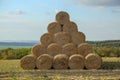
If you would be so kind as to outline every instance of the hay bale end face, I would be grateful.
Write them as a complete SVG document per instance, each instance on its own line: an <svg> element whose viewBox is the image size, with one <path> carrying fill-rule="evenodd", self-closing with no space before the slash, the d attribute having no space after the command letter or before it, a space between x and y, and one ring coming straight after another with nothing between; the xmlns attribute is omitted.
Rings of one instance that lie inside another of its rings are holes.
<svg viewBox="0 0 120 80"><path fill-rule="evenodd" d="M36 56L36 57L40 57L39 56L46 53L46 47L44 45L40 44L35 44L32 48L31 50L32 54Z"/></svg>
<svg viewBox="0 0 120 80"><path fill-rule="evenodd" d="M75 44L71 43L69 43L65 44L62 48L62 54L67 54L65 55L70 56L74 54L77 54L77 48Z"/></svg>
<svg viewBox="0 0 120 80"><path fill-rule="evenodd" d="M61 11L62 12L58 12L56 15L56 20L59 24L63 25L68 22L70 21L69 18L69 14L67 12Z"/></svg>
<svg viewBox="0 0 120 80"><path fill-rule="evenodd" d="M30 70L35 69L36 65L36 57L33 55L28 55L24 56L23 59L22 57L20 61L20 65L23 69L27 70Z"/></svg>
<svg viewBox="0 0 120 80"><path fill-rule="evenodd" d="M58 32L60 33L56 33L54 39L55 43L56 43L62 46L63 45L71 42L71 37L69 33L65 32Z"/></svg>
<svg viewBox="0 0 120 80"><path fill-rule="evenodd" d="M47 46L53 42L54 35L50 33L46 33L42 35L40 39L41 43L46 46Z"/></svg>
<svg viewBox="0 0 120 80"><path fill-rule="evenodd" d="M75 55L70 56L69 61L69 65L70 69L83 69L84 67L84 57L83 56L78 54L73 54Z"/></svg>
<svg viewBox="0 0 120 80"><path fill-rule="evenodd" d="M85 36L83 32L74 32L71 34L72 38L72 42L77 45L82 44L80 43L85 43Z"/></svg>
<svg viewBox="0 0 120 80"><path fill-rule="evenodd" d="M92 46L91 46L87 43L81 43L78 47L78 54L79 54L85 57L87 54L88 56L88 54L93 52Z"/></svg>
<svg viewBox="0 0 120 80"><path fill-rule="evenodd" d="M68 56L64 54L59 54L55 56L53 62L53 67L56 69L67 69L68 67Z"/></svg>
<svg viewBox="0 0 120 80"><path fill-rule="evenodd" d="M62 28L61 30L61 25L56 22L53 22L49 24L47 29L49 33L54 34L58 32L61 32Z"/></svg>
<svg viewBox="0 0 120 80"><path fill-rule="evenodd" d="M47 54L52 55L50 56L54 56L61 53L62 52L62 48L59 44L55 43L51 43L47 48Z"/></svg>
<svg viewBox="0 0 120 80"><path fill-rule="evenodd" d="M36 61L36 64L37 68L43 70L41 69L46 69L44 70L49 69L52 67L53 61L53 57L47 54L42 54L44 55L39 56Z"/></svg>
<svg viewBox="0 0 120 80"><path fill-rule="evenodd" d="M88 54L85 58L85 67L88 69L99 69L101 67L102 63L102 59L99 55L92 53L90 54Z"/></svg>
<svg viewBox="0 0 120 80"><path fill-rule="evenodd" d="M70 33L70 34L74 32L78 32L78 29L76 23L72 22L70 22L66 23L63 27L63 31L66 32Z"/></svg>

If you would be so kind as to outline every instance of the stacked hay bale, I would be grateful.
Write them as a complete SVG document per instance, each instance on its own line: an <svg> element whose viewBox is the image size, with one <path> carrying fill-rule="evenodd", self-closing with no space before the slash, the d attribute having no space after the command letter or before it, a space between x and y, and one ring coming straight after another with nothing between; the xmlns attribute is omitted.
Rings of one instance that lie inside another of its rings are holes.
<svg viewBox="0 0 120 80"><path fill-rule="evenodd" d="M47 28L48 32L44 34L40 37L40 43L34 45L31 50L32 54L33 55L28 55L23 57L21 60L21 67L24 69L34 69L36 68L41 70L44 69L52 69L50 68L57 69L98 69L101 67L102 61L101 57L98 55L93 53L92 47L87 43L85 43L85 38L86 38L84 33L79 31L78 30L77 24L75 22L71 21L70 20L69 14L65 12L61 11L62 12L57 13L56 17L56 21L49 24Z"/></svg>

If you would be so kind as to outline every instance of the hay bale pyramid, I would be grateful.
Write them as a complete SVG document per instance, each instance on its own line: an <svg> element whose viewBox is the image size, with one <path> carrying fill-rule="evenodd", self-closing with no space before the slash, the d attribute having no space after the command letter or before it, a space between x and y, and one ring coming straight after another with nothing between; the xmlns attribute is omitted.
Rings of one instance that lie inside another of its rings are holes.
<svg viewBox="0 0 120 80"><path fill-rule="evenodd" d="M98 69L101 67L102 63L102 58L98 55L94 53L93 54L92 46L89 44L85 42L85 38L86 38L84 33L79 31L76 23L72 21L70 21L70 18L68 13L63 11L61 11L56 14L56 21L49 24L47 28L48 32L43 34L40 38L40 43L34 45L31 50L32 54L31 55L27 55L22 58L20 62L20 65L22 68L27 70L36 69L36 68L41 70L58 69L56 70L63 69Z"/></svg>

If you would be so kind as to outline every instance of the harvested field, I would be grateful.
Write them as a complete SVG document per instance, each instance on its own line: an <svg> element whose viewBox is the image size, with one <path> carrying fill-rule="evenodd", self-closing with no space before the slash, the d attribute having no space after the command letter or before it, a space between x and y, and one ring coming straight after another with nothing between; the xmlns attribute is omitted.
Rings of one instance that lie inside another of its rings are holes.
<svg viewBox="0 0 120 80"><path fill-rule="evenodd" d="M35 80L37 79L42 80L120 80L120 58L103 58L103 64L101 69L97 70L24 70L20 67L19 63L20 65L20 60L0 60L0 80L22 80L20 79L26 80L30 79Z"/></svg>

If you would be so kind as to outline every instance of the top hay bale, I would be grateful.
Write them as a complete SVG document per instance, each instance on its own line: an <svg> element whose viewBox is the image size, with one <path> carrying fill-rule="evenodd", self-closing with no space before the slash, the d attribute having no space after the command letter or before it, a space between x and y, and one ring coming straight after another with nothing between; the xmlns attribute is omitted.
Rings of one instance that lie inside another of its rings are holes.
<svg viewBox="0 0 120 80"><path fill-rule="evenodd" d="M88 54L85 58L85 67L88 69L99 69L101 67L102 63L102 59L99 55L92 53Z"/></svg>
<svg viewBox="0 0 120 80"><path fill-rule="evenodd" d="M85 42L85 36L83 32L74 32L71 34L72 38L72 42L77 45L78 45Z"/></svg>
<svg viewBox="0 0 120 80"><path fill-rule="evenodd" d="M47 28L48 32L52 34L54 34L58 32L61 32L62 28L61 30L61 25L56 22L53 22L49 24Z"/></svg>
<svg viewBox="0 0 120 80"><path fill-rule="evenodd" d="M63 45L71 42L71 37L69 33L65 32L58 32L60 33L56 33L54 37L54 39L55 43L56 43L62 46Z"/></svg>
<svg viewBox="0 0 120 80"><path fill-rule="evenodd" d="M72 22L70 22L66 23L63 27L63 32L67 32L71 34L71 33L76 32L78 32L78 29L76 23Z"/></svg>
<svg viewBox="0 0 120 80"><path fill-rule="evenodd" d="M64 25L66 23L70 21L69 18L69 14L67 12L61 11L57 13L56 16L56 20L60 25Z"/></svg>
<svg viewBox="0 0 120 80"><path fill-rule="evenodd" d="M47 46L53 42L54 35L50 33L46 33L42 35L40 39L41 43L47 47Z"/></svg>

